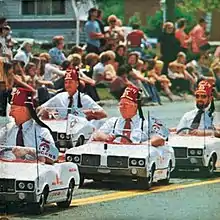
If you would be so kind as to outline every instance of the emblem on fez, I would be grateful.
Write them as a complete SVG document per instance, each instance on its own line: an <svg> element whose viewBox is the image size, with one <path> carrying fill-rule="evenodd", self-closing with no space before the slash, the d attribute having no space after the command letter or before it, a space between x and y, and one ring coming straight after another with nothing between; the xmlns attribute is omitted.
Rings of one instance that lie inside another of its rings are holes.
<svg viewBox="0 0 220 220"><path fill-rule="evenodd" d="M66 78L70 78L71 80L71 74L72 70L67 70L66 73Z"/></svg>
<svg viewBox="0 0 220 220"><path fill-rule="evenodd" d="M13 91L12 90L11 96L12 96L11 100L13 100L15 95L18 96L20 93L20 91L16 89Z"/></svg>

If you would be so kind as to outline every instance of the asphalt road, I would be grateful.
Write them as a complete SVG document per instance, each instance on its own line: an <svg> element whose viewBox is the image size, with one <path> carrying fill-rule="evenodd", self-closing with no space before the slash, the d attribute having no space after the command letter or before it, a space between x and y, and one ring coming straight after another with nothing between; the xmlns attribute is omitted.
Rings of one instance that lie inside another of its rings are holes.
<svg viewBox="0 0 220 220"><path fill-rule="evenodd" d="M28 216L20 210L9 212L7 216L10 219L21 220L36 219L60 220L58 219L67 220L71 219L80 220L109 220L113 219L120 220L169 220L181 220L185 219L192 220L220 220L220 201L219 197L220 193L220 173L217 173L213 179L206 179L196 173L187 174L183 173L181 175L173 177L168 186L154 185L150 191L142 191L138 189L135 183L130 184L126 183L95 183L91 181L87 181L82 188L76 192L70 208L65 210L60 210L54 205L48 205L44 215L38 216ZM150 107L144 107L145 115L149 109L151 114L154 114L163 120L170 127L175 127L183 113L193 108L194 103L190 102L182 103L168 103L162 106ZM109 108L107 110L110 116L119 114L115 107ZM220 103L218 103L215 110L219 111Z"/></svg>

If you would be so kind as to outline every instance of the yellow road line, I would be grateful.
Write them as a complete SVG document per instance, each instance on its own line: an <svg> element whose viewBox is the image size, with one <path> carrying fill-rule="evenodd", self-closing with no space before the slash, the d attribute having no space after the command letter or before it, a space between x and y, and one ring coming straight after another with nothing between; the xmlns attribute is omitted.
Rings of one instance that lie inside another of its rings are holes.
<svg viewBox="0 0 220 220"><path fill-rule="evenodd" d="M163 192L181 189L193 187L198 186L206 185L211 184L220 183L220 178L217 178L219 179L204 181L205 182L200 182L188 184L185 184L181 185L177 184L165 186L161 186L155 187L151 190L150 191L136 190L127 191L111 193L109 194L100 195L86 198L72 200L71 206L79 206L97 203L115 200L124 198L133 197L137 196L150 194L155 193Z"/></svg>

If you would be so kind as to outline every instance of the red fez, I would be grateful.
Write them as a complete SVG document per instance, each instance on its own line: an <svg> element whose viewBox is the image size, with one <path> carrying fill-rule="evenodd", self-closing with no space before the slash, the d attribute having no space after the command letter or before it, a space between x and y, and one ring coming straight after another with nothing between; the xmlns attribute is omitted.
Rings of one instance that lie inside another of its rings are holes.
<svg viewBox="0 0 220 220"><path fill-rule="evenodd" d="M121 99L124 98L125 98L134 102L135 103L139 102L138 101L138 99L139 89L136 87L131 85L127 87L124 92L122 96L121 95Z"/></svg>
<svg viewBox="0 0 220 220"><path fill-rule="evenodd" d="M12 91L11 95L12 95L11 101L11 105L23 106L27 106L24 104L29 103L33 104L33 100L32 91L28 89L22 88L16 88L16 89Z"/></svg>
<svg viewBox="0 0 220 220"><path fill-rule="evenodd" d="M77 81L78 79L78 73L76 69L72 68L68 68L66 71L65 76L65 80L72 80Z"/></svg>
<svg viewBox="0 0 220 220"><path fill-rule="evenodd" d="M213 87L208 81L204 80L200 81L197 88L195 94L196 92L196 94L200 92L205 93L209 96L212 96L213 88Z"/></svg>

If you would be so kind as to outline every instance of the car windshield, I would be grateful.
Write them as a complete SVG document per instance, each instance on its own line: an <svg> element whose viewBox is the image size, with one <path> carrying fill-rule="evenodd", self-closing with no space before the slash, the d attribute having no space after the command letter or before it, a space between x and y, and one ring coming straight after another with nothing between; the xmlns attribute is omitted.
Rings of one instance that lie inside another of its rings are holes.
<svg viewBox="0 0 220 220"><path fill-rule="evenodd" d="M35 162L37 158L36 154L36 150L34 148L28 147L10 146L0 146L0 160L4 161L17 162Z"/></svg>
<svg viewBox="0 0 220 220"><path fill-rule="evenodd" d="M50 120L48 119L55 120L60 120L67 119L68 115L68 114L72 114L76 116L86 117L85 116L85 114L83 113L81 109L77 108L70 108L54 107L45 107L47 108L43 108L39 113L39 116L44 120ZM68 111L69 109L69 113Z"/></svg>

